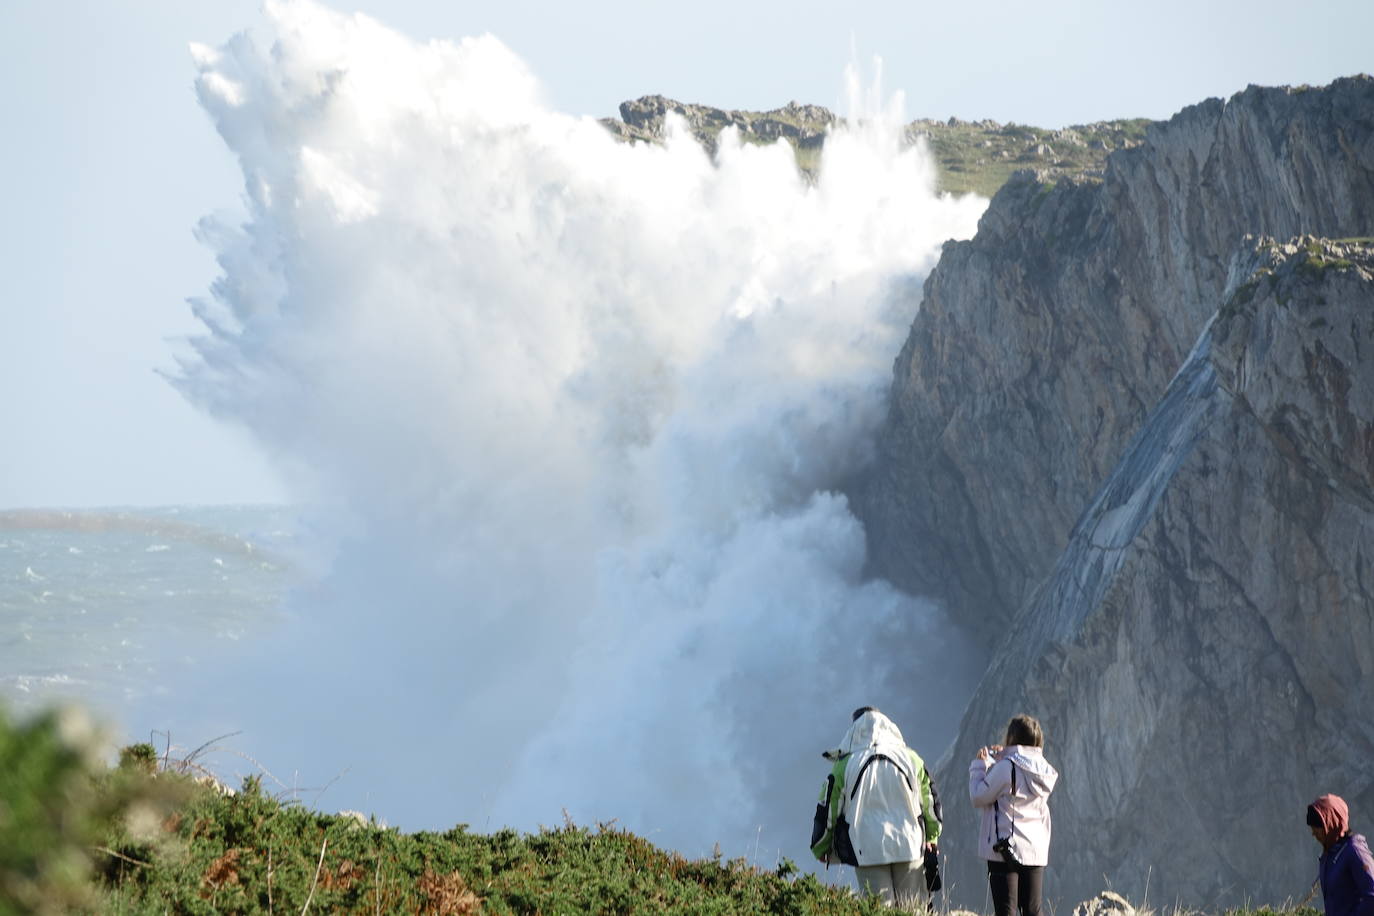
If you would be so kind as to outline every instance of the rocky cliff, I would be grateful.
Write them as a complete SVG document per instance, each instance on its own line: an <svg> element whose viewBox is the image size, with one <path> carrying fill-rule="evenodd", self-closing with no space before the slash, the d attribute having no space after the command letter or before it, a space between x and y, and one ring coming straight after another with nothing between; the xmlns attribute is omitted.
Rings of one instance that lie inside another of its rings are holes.
<svg viewBox="0 0 1374 916"><path fill-rule="evenodd" d="M1064 775L1051 803L1056 825L1049 893L1070 902L1110 886L1140 901L1149 885L1152 899L1202 904L1277 903L1304 895L1313 876L1314 845L1301 820L1306 803L1325 790L1343 794L1366 824L1374 807L1374 536L1374 244L1304 240L1284 246L1268 242L1239 258L1241 278L1074 528L1065 551L1014 621L968 711L939 776L949 795L961 794L976 746L997 739L1011 713L1025 708L1040 715L1047 731L1047 754ZM951 829L946 849L957 887L978 885L971 830Z"/></svg>
<svg viewBox="0 0 1374 916"><path fill-rule="evenodd" d="M947 797L947 859L956 896L976 904L986 883L973 856L973 816L963 799L967 761L1020 710L1041 716L1062 780L1054 798L1055 838L1047 893L1068 904L1110 886L1131 896L1196 905L1275 902L1307 893L1316 848L1302 824L1303 805L1321 791L1336 791L1374 818L1374 683L1374 262L1368 242L1285 241L1306 233L1338 237L1374 235L1374 80L1360 76L1317 90L1251 88L1226 102L1208 101L1150 129L1142 146L1110 156L1103 179L1044 181L1022 174L997 194L972 241L950 244L927 282L910 338L898 359L881 461L854 497L866 521L876 569L907 588L945 601L997 649L938 775Z"/></svg>
<svg viewBox="0 0 1374 916"><path fill-rule="evenodd" d="M1325 89L1251 88L1225 102L1210 99L1150 128L1142 145L1110 154L1103 177L1057 180L1021 172L998 192L971 241L950 243L927 281L911 334L895 365L889 417L880 442L881 460L852 497L869 533L873 570L909 591L940 599L990 641L1002 629L1062 552L1074 521L1180 365L1223 293L1228 261L1246 233L1288 238L1305 233L1341 237L1368 234L1374 226L1374 78L1341 79Z"/></svg>

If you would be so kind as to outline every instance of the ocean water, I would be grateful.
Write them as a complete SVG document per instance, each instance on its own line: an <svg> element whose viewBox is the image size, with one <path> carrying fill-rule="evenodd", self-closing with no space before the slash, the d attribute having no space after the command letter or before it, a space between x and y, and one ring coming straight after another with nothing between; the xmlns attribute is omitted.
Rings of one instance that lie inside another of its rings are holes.
<svg viewBox="0 0 1374 916"><path fill-rule="evenodd" d="M0 697L11 710L24 712L75 701L117 726L128 709L186 680L189 671L212 661L227 646L268 634L283 618L283 601L302 575L296 549L299 542L292 510L273 506L190 507L0 511Z"/></svg>

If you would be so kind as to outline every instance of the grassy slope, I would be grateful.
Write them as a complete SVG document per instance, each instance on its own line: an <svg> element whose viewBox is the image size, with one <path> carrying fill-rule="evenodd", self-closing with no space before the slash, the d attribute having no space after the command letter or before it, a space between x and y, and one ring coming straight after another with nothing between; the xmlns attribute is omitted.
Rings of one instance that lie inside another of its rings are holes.
<svg viewBox="0 0 1374 916"><path fill-rule="evenodd" d="M156 827L135 838L125 821L112 827L98 851L96 912L141 914L300 913L387 913L464 914L682 913L705 914L875 914L887 912L871 900L855 899L847 889L828 887L784 861L775 871L761 870L742 861L688 860L627 832L604 826L594 830L572 825L528 835L506 830L489 835L473 834L462 824L447 832L405 834L344 815L327 815L269 797L250 778L242 792L226 796L174 774L161 774L155 780L179 780L178 800L160 812ZM1321 916L1315 909L1305 907L1287 911L1231 910L1225 916ZM1166 916L1188 916L1196 911L1175 908Z"/></svg>
<svg viewBox="0 0 1374 916"><path fill-rule="evenodd" d="M324 814L264 793L260 778L250 777L236 793L222 788L197 759L218 749L206 744L178 760L146 743L123 749L117 767L104 763L100 733L84 716L59 711L15 723L0 706L0 914L127 913L131 914L316 913L878 913L874 903L856 900L847 890L828 887L784 861L774 870L759 870L743 860L690 860L609 825L592 830L570 824L528 836L507 830L488 835L473 834L462 824L446 832L406 834L371 823L361 816Z"/></svg>
<svg viewBox="0 0 1374 916"><path fill-rule="evenodd" d="M302 912L307 902L315 912L524 913L878 913L878 907L799 874L786 862L775 871L762 871L739 861L690 861L626 832L607 827L595 830L569 825L528 836L505 830L489 835L471 834L462 824L445 833L405 834L342 815L325 815L271 798L251 779L242 792L229 796L198 786L188 801L160 813L157 829L136 838L125 825L115 825L102 848L99 877L103 911L127 913L201 913Z"/></svg>
<svg viewBox="0 0 1374 916"><path fill-rule="evenodd" d="M917 121L908 127L908 134L925 136L940 167L939 190L955 193L975 192L990 198L1017 169L1030 168L1049 171L1053 174L1077 175L1101 170L1110 151L1139 144L1150 121L1141 118L1098 123L1055 130L1012 124Z"/></svg>

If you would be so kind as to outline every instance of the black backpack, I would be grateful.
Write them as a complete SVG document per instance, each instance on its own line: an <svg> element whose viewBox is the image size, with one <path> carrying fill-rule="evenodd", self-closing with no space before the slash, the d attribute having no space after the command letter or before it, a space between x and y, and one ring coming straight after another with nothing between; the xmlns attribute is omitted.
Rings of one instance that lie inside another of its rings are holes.
<svg viewBox="0 0 1374 916"><path fill-rule="evenodd" d="M849 834L849 825L842 811L835 822L830 849L827 855L835 855L841 864L856 865L857 861ZM830 828L830 801L834 786L834 773L828 776L821 802L817 803L814 815L810 845L813 849L822 839Z"/></svg>

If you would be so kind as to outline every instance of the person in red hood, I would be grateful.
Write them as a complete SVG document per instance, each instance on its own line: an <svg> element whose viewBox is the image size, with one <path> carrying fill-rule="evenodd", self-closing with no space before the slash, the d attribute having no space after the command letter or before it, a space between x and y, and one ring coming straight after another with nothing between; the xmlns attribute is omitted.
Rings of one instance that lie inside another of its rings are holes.
<svg viewBox="0 0 1374 916"><path fill-rule="evenodd" d="M1306 820L1314 838L1322 845L1323 851L1319 861L1319 877L1327 916L1374 916L1374 860L1364 836L1350 832L1348 806L1341 797L1325 793L1308 806Z"/></svg>

